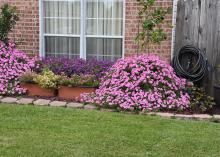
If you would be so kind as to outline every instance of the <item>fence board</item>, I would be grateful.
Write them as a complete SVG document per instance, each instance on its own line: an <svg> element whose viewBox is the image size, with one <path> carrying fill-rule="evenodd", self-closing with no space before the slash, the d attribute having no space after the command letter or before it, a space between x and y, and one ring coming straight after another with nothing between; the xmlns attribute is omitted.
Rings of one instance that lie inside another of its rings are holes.
<svg viewBox="0 0 220 157"><path fill-rule="evenodd" d="M177 7L177 13L176 36L175 45L174 49L176 54L179 49L185 45L189 44L195 46L199 48L205 52L208 59L210 65L209 72L204 80L204 85L208 92L213 96L213 86L215 82L215 76L214 67L220 63L220 0L179 0Z"/></svg>

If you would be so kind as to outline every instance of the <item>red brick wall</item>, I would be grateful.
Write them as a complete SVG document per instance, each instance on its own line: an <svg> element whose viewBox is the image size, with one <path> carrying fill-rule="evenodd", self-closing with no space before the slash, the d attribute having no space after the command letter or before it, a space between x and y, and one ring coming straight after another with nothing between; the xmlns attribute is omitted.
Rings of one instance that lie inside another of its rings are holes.
<svg viewBox="0 0 220 157"><path fill-rule="evenodd" d="M9 3L9 4L17 6L18 11L20 19L11 35L11 38L18 42L18 48L30 54L39 54L39 0L0 0L0 7L4 3ZM126 0L125 31L125 56L135 55L137 53L138 45L134 42L134 38L135 38L138 32L138 15L137 17L138 9L138 5L136 0ZM169 60L171 55L171 46L172 28L167 25L163 26L167 33L167 40L162 42L160 45L155 45L150 48L149 52L161 55L160 56ZM172 7L172 0L157 0L157 7ZM166 17L166 21L171 23L172 19L172 15L169 15ZM141 53L146 53L149 51L138 52Z"/></svg>
<svg viewBox="0 0 220 157"><path fill-rule="evenodd" d="M169 25L165 24L161 27L166 31L167 35L167 40L160 43L162 44L158 45L152 45L149 50L138 51L138 45L134 42L134 40L138 32L138 2L137 4L136 0L126 0L126 12L125 17L126 15L125 24L125 56L129 56L137 54L137 51L140 55L140 53L148 53L148 52L160 55L163 58L170 60L171 56L171 49L172 27ZM162 7L166 8L168 7L172 7L173 3L172 0L157 0L156 7ZM165 23L172 23L172 14L166 16Z"/></svg>
<svg viewBox="0 0 220 157"><path fill-rule="evenodd" d="M32 53L39 54L39 0L0 0L0 5L1 7L4 3L8 3L12 5L17 7L19 18L20 18L16 25L16 26L12 33L10 34L11 40L16 42L19 49L24 51L28 53L29 54L34 54Z"/></svg>

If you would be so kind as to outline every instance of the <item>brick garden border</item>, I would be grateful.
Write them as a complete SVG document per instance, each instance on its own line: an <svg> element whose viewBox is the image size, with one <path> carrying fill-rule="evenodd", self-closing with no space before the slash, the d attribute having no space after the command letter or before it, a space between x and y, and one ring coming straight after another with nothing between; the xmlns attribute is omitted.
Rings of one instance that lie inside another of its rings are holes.
<svg viewBox="0 0 220 157"><path fill-rule="evenodd" d="M92 110L98 110L99 108L97 106L89 104L85 105L82 103L71 102L59 101L53 101L45 99L44 99L23 98L5 97L0 96L0 102L3 103L8 104L27 105L42 106L59 107L63 107L79 109ZM220 124L220 115L216 115L200 114L187 115L181 114L166 113L154 112L141 112L140 115L157 116L168 118L178 119L191 120L201 120L206 121L219 122ZM115 112L115 110L111 109L100 109L101 111L108 112ZM127 113L133 113L131 112L124 112Z"/></svg>

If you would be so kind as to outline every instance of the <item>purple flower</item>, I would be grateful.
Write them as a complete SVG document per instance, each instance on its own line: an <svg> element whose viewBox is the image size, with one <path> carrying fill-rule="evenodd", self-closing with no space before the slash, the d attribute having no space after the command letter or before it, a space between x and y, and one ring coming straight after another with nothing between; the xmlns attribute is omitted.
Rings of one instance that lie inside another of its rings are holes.
<svg viewBox="0 0 220 157"><path fill-rule="evenodd" d="M60 74L64 73L66 75L70 77L70 76L75 74L78 75L85 74L94 75L98 78L102 77L110 68L113 64L113 62L109 61L105 61L89 60L87 61L83 59L76 59L60 58L51 57L47 58L43 58L39 67L36 67L35 71L38 72L39 72L44 68L46 67L53 71L56 74Z"/></svg>

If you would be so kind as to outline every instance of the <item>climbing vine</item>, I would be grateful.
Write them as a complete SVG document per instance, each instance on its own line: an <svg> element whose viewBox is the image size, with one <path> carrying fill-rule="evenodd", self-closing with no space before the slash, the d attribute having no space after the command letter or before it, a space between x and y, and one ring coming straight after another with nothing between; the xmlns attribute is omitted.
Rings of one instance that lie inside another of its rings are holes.
<svg viewBox="0 0 220 157"><path fill-rule="evenodd" d="M165 20L165 16L170 13L171 13L171 8L165 8L167 9L161 8L154 8L154 7L156 0L137 0L137 3L138 1L140 7L139 8L138 14L139 16L139 31L135 39L135 40L139 45L141 50L150 46L150 44L155 44L155 43L159 44L162 41L166 39L166 34L162 28L161 27Z"/></svg>

